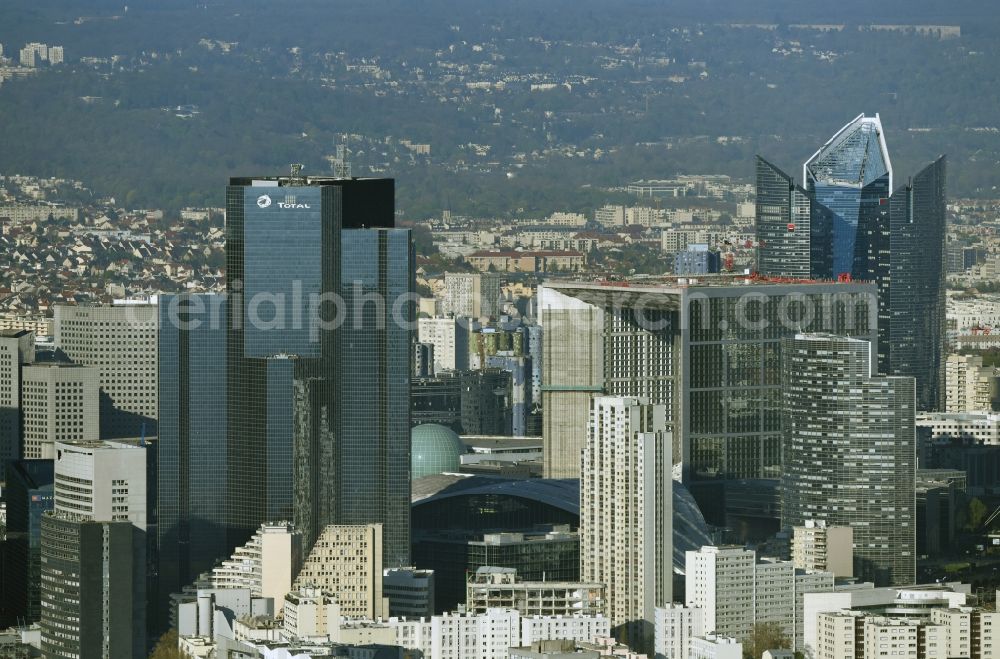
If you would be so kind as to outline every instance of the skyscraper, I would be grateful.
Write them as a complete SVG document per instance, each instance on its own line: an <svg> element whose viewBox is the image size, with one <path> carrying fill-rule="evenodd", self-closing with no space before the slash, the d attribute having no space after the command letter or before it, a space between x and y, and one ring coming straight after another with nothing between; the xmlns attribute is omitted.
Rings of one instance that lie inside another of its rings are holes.
<svg viewBox="0 0 1000 659"><path fill-rule="evenodd" d="M807 520L821 520L832 526L851 526L853 531L855 575L880 585L903 585L915 582L915 455L914 378L874 375L874 352L869 341L822 334L799 334L784 341L783 384L784 472L782 482L782 521L785 526L804 526Z"/></svg>
<svg viewBox="0 0 1000 659"><path fill-rule="evenodd" d="M795 183L791 177L758 155L756 162L756 227L758 246L758 272L770 276L806 279L828 279L833 277L833 253L831 249L834 214Z"/></svg>
<svg viewBox="0 0 1000 659"><path fill-rule="evenodd" d="M137 445L113 442L77 441L55 443L54 509L43 516L41 528L41 645L44 656L86 659L127 658L145 655L146 648L146 536L149 520L146 448Z"/></svg>
<svg viewBox="0 0 1000 659"><path fill-rule="evenodd" d="M892 187L893 174L880 118L877 114L872 118L861 114L841 129L803 165L803 178L807 189L819 203L832 211L832 274L853 273L856 278L865 279L859 275L871 269L863 265L869 258L877 257L877 247L868 238L872 236L871 225L877 223L881 208L889 197Z"/></svg>
<svg viewBox="0 0 1000 659"><path fill-rule="evenodd" d="M53 460L22 460L8 464L5 474L4 498L7 506L6 538L2 546L4 554L3 592L0 596L0 617L5 624L30 624L40 619L41 525L43 513L53 508Z"/></svg>
<svg viewBox="0 0 1000 659"><path fill-rule="evenodd" d="M159 578L158 602L166 608L168 594L178 592L229 553L225 510L227 457L226 426L226 345L225 296L210 294L160 295L158 302L158 460L157 487ZM159 612L159 621L165 621L167 613L165 608Z"/></svg>
<svg viewBox="0 0 1000 659"><path fill-rule="evenodd" d="M827 237L811 231L814 248L810 260L810 277L849 276L856 280L876 283L879 296L877 366L879 372L916 378L918 409L931 411L943 409L944 387L945 320L944 297L946 234L945 182L946 168L943 156L893 192L894 175L880 118L860 115L842 128L803 165L806 192L792 189L787 204L781 194L784 186L792 186L789 178L758 157L758 235L760 239L759 268L764 275L804 276L804 238L794 217L796 210L804 218L807 205L813 209L810 227L816 226L817 214L830 217L832 229ZM789 217L787 234L780 234L781 219Z"/></svg>
<svg viewBox="0 0 1000 659"><path fill-rule="evenodd" d="M34 333L26 330L0 330L0 473L6 474L6 466L19 459L22 453L21 392L22 366L34 360Z"/></svg>
<svg viewBox="0 0 1000 659"><path fill-rule="evenodd" d="M592 399L591 416L581 464L581 548L581 580L605 585L605 611L618 638L638 651L651 651L654 639L655 608L669 604L672 599L673 560L673 528L671 439L667 429L665 405L649 405L640 399L597 396Z"/></svg>
<svg viewBox="0 0 1000 659"><path fill-rule="evenodd" d="M146 300L124 300L112 305L55 305L54 310L55 346L74 363L99 369L101 438L136 438L143 434L156 435L157 395L157 306Z"/></svg>
<svg viewBox="0 0 1000 659"><path fill-rule="evenodd" d="M889 202L889 264L888 277L868 279L878 281L880 305L879 330L879 372L916 378L917 409L931 411L944 409L945 394L946 318L944 257L946 232L946 160L943 155L895 191Z"/></svg>
<svg viewBox="0 0 1000 659"><path fill-rule="evenodd" d="M409 230L394 230L393 181L385 179L308 178L292 176L232 180L227 192L227 496L231 546L244 543L262 522L292 519L307 549L323 527L331 523L382 523L386 526L385 562L406 565L409 551L409 416L410 326L405 320L415 315L407 296L414 288Z"/></svg>
<svg viewBox="0 0 1000 659"><path fill-rule="evenodd" d="M687 481L779 478L781 473L781 339L802 330L837 332L876 341L876 289L872 284L819 282L785 283L750 278L717 276L694 283L626 287L589 283L549 283L539 289L539 305L544 334L543 436L546 477L555 478L579 477L580 453L586 433L591 395L641 396L654 404L666 404L668 429L673 432L673 455Z"/></svg>
<svg viewBox="0 0 1000 659"><path fill-rule="evenodd" d="M54 444L58 441L81 440L97 440L99 436L99 372L97 368L57 362L26 365L22 370L23 456L28 459L53 459L55 455Z"/></svg>

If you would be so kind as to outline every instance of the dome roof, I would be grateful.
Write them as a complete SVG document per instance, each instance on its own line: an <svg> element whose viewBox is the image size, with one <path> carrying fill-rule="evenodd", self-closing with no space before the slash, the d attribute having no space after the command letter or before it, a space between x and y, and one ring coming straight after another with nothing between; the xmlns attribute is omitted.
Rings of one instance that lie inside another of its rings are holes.
<svg viewBox="0 0 1000 659"><path fill-rule="evenodd" d="M466 452L466 447L459 437L453 430L438 424L423 424L412 429L411 463L413 480L426 476L448 472L458 472L460 464L460 456Z"/></svg>

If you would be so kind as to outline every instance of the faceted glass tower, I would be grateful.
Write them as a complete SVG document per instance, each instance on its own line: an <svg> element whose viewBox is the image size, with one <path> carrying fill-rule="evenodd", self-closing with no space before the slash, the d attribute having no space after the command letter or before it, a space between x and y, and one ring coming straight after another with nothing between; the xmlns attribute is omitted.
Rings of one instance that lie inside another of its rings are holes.
<svg viewBox="0 0 1000 659"><path fill-rule="evenodd" d="M799 334L784 340L782 379L783 398L782 415L784 465L782 479L782 525L800 526L810 519L853 528L855 575L880 585L911 585L915 578L915 393L913 377L873 376L873 349L869 341L823 334Z"/></svg>
<svg viewBox="0 0 1000 659"><path fill-rule="evenodd" d="M397 308L403 321L414 311L397 299L413 291L413 269L409 231L394 229L394 183L387 179L290 178L233 179L227 191L227 381L228 519L231 547L244 543L263 522L294 521L307 550L325 525L336 523L384 523L386 530L385 559L389 565L406 564L409 554L409 324L398 324L392 314Z"/></svg>
<svg viewBox="0 0 1000 659"><path fill-rule="evenodd" d="M833 277L833 254L830 248L835 215L794 182L791 177L758 155L756 163L756 227L759 246L757 269L759 273L769 276L805 279L829 279Z"/></svg>
<svg viewBox="0 0 1000 659"><path fill-rule="evenodd" d="M834 275L849 273L858 278L864 278L856 265L868 259L871 246L865 239L869 225L877 220L881 206L885 204L892 188L892 169L879 116L867 117L861 114L837 133L804 164L803 178L807 189L818 202L832 211L832 266Z"/></svg>
<svg viewBox="0 0 1000 659"><path fill-rule="evenodd" d="M944 380L946 355L945 248L946 226L946 158L941 156L893 193L889 206L889 244L890 264L888 277L878 279L880 304L879 317L879 368L880 372L915 377L918 409L930 411L943 409L945 392Z"/></svg>

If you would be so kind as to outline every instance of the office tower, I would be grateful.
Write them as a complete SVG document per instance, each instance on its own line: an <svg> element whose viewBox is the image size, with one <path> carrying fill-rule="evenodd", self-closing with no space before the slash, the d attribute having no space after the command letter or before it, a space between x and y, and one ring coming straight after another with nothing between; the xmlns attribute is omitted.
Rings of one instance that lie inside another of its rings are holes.
<svg viewBox="0 0 1000 659"><path fill-rule="evenodd" d="M1000 371L995 367L984 367L982 356L951 354L947 356L945 370L945 400L944 411L950 413L980 412L995 411L1000 407Z"/></svg>
<svg viewBox="0 0 1000 659"><path fill-rule="evenodd" d="M837 577L853 577L853 529L848 526L828 526L825 520L806 519L803 525L793 527L792 552L792 560L796 568L831 572Z"/></svg>
<svg viewBox="0 0 1000 659"><path fill-rule="evenodd" d="M832 212L795 183L794 179L758 155L756 162L756 233L758 245L757 269L762 275L806 279L832 278L834 272L831 245L834 220Z"/></svg>
<svg viewBox="0 0 1000 659"><path fill-rule="evenodd" d="M491 273L445 273L445 285L444 314L474 319L497 316L500 310L501 288L501 280L499 275Z"/></svg>
<svg viewBox="0 0 1000 659"><path fill-rule="evenodd" d="M671 439L668 432L665 405L651 405L640 399L598 396L593 399L587 441L582 454L581 469L580 533L581 541L581 578L585 581L605 584L605 614L610 618L618 639L637 650L647 651L653 644L654 608L668 604L672 598L672 474Z"/></svg>
<svg viewBox="0 0 1000 659"><path fill-rule="evenodd" d="M453 317L444 317L440 318L418 318L418 342L427 343L434 345L434 363L435 371L448 370L466 370L469 366L469 332L465 322Z"/></svg>
<svg viewBox="0 0 1000 659"><path fill-rule="evenodd" d="M945 187L946 163L943 155L894 192L889 203L889 243L890 265L888 277L879 281L880 314L879 321L879 372L915 378L918 410L936 411L944 408L946 333L944 251L945 247L946 215Z"/></svg>
<svg viewBox="0 0 1000 659"><path fill-rule="evenodd" d="M326 527L317 539L305 560L294 584L295 591L308 586L337 593L341 616L352 618L377 619L388 615L389 601L383 597L383 529L381 524L363 525L331 525Z"/></svg>
<svg viewBox="0 0 1000 659"><path fill-rule="evenodd" d="M99 436L99 373L97 368L61 363L40 363L24 366L22 370L22 410L23 454L26 459L55 459L55 442L77 440L97 440Z"/></svg>
<svg viewBox="0 0 1000 659"><path fill-rule="evenodd" d="M431 617L435 611L434 580L434 571L408 567L384 569L383 574L383 593L388 601L388 615L414 618Z"/></svg>
<svg viewBox="0 0 1000 659"><path fill-rule="evenodd" d="M324 526L335 522L378 522L386 525L385 557L388 564L408 564L409 464L409 383L412 306L405 296L413 290L413 262L409 231L395 230L392 180L304 178L293 172L293 176L232 180L227 192L227 492L230 545L241 544L264 521L290 519L303 534L303 546L308 548Z"/></svg>
<svg viewBox="0 0 1000 659"><path fill-rule="evenodd" d="M125 300L113 305L54 306L55 347L74 363L98 368L101 393L101 439L133 438L156 435L157 401L157 306L147 302Z"/></svg>
<svg viewBox="0 0 1000 659"><path fill-rule="evenodd" d="M22 460L9 463L6 470L4 493L7 513L6 524L6 538L3 544L4 559L3 591L0 597L0 609L5 625L30 624L40 619L41 532L41 521L43 513L52 509L54 497L53 490L54 473L53 460Z"/></svg>
<svg viewBox="0 0 1000 659"><path fill-rule="evenodd" d="M22 366L34 360L34 333L26 330L2 330L0 334L0 473L6 473L7 466L20 458L22 450L21 441L22 424L21 419L21 376Z"/></svg>
<svg viewBox="0 0 1000 659"><path fill-rule="evenodd" d="M274 615L279 614L286 595L292 588L292 584L301 567L302 549L302 536L293 526L285 522L263 523L246 544L236 548L231 556L212 569L210 575L199 581L212 588L226 590L247 589L252 597L271 598L274 604Z"/></svg>
<svg viewBox="0 0 1000 659"><path fill-rule="evenodd" d="M224 296L211 294L159 295L158 304L158 440L158 524L157 528L159 601L164 608L157 614L160 621L166 620L167 594L178 592L231 551L227 536L227 521L225 513L227 456L226 425L226 308Z"/></svg>
<svg viewBox="0 0 1000 659"><path fill-rule="evenodd" d="M410 565L410 381L411 377L410 346L416 317L412 294L415 289L414 258L410 230L379 228L346 228L342 233L342 295L349 319L339 330L341 418L339 422L339 524L382 524L384 563L388 568Z"/></svg>
<svg viewBox="0 0 1000 659"><path fill-rule="evenodd" d="M782 482L782 519L785 526L803 526L808 519L821 520L832 526L852 526L853 532L855 575L880 585L903 585L915 582L915 471L914 382L912 378L874 375L872 348L870 341L820 334L800 334L785 340L783 362L784 472Z"/></svg>
<svg viewBox="0 0 1000 659"><path fill-rule="evenodd" d="M833 212L833 274L850 273L855 279L876 282L879 289L879 319L878 372L916 378L918 408L937 411L943 407L945 336L944 288L946 236L945 184L946 168L943 156L893 191L893 175L880 118L860 115L842 129L804 164L804 176L810 195Z"/></svg>
<svg viewBox="0 0 1000 659"><path fill-rule="evenodd" d="M147 505L147 459L145 447L117 442L74 441L56 443L55 450L54 509L43 516L41 530L41 648L46 657L125 658L143 656L146 650L146 534L149 512Z"/></svg>
<svg viewBox="0 0 1000 659"><path fill-rule="evenodd" d="M690 481L721 481L749 478L779 478L781 471L781 338L809 328L861 337L874 342L877 308L874 285L857 283L780 283L737 276L716 276L691 284L624 287L598 283L554 283L539 288L540 311L544 342L543 435L547 478L577 478L591 395L639 396L667 407L668 429L673 432L675 462L681 462L683 477Z"/></svg>
<svg viewBox="0 0 1000 659"><path fill-rule="evenodd" d="M869 261L878 258L878 232L876 228L880 221L881 211L892 190L893 174L880 118L877 114L872 118L861 114L841 129L803 165L803 178L807 189L819 203L832 211L833 274L851 273L860 279L859 273L870 271Z"/></svg>

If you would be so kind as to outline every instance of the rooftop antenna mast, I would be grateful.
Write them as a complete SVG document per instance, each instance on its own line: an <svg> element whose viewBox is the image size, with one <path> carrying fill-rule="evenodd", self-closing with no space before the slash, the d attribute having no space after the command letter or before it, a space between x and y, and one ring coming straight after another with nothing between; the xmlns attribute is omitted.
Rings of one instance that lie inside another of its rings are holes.
<svg viewBox="0 0 1000 659"><path fill-rule="evenodd" d="M347 158L347 133L341 136L343 141L336 145L336 156L333 160L334 177L338 178L352 178L351 164Z"/></svg>
<svg viewBox="0 0 1000 659"><path fill-rule="evenodd" d="M298 163L294 163L290 165L290 171L289 186L300 186L305 185L305 179L302 175L303 165Z"/></svg>

